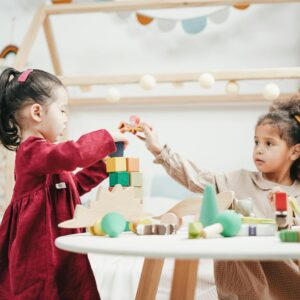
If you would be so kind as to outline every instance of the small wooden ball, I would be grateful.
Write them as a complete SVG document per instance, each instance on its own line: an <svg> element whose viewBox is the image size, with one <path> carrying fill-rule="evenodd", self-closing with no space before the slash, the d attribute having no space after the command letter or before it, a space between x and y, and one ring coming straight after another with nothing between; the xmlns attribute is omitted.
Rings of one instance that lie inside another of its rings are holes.
<svg viewBox="0 0 300 300"><path fill-rule="evenodd" d="M143 89L145 90L149 90L153 89L156 85L156 80L154 76L150 75L144 75L140 80L140 84Z"/></svg>
<svg viewBox="0 0 300 300"><path fill-rule="evenodd" d="M199 76L198 81L201 87L206 88L210 88L214 85L215 81L215 79L213 75L209 73L204 73Z"/></svg>

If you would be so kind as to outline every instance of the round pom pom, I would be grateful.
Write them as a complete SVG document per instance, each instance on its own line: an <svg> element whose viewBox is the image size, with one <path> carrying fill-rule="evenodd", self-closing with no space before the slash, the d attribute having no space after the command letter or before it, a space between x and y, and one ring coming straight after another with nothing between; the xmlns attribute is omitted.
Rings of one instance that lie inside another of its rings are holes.
<svg viewBox="0 0 300 300"><path fill-rule="evenodd" d="M114 212L110 212L112 213L107 213L103 218L101 224L102 230L111 237L116 237L125 230L126 222L123 216L118 213Z"/></svg>
<svg viewBox="0 0 300 300"><path fill-rule="evenodd" d="M221 233L224 237L228 237L235 236L239 231L241 227L241 220L239 215L233 211L230 211L228 210L218 215L215 221L216 223L220 223L221 224L223 228L223 232Z"/></svg>
<svg viewBox="0 0 300 300"><path fill-rule="evenodd" d="M110 88L107 90L106 97L107 102L112 103L114 103L119 102L121 97L120 94L119 90L115 88Z"/></svg>
<svg viewBox="0 0 300 300"><path fill-rule="evenodd" d="M280 94L280 90L278 86L276 84L270 83L265 86L263 93L265 99L268 100L272 101L277 99L278 98Z"/></svg>
<svg viewBox="0 0 300 300"><path fill-rule="evenodd" d="M225 90L228 95L235 95L239 94L239 90L240 90L238 83L237 83L234 81L229 81L226 85Z"/></svg>
<svg viewBox="0 0 300 300"><path fill-rule="evenodd" d="M145 90L149 90L153 89L156 85L156 79L151 75L144 75L140 80L140 84L143 89Z"/></svg>
<svg viewBox="0 0 300 300"><path fill-rule="evenodd" d="M209 73L204 73L199 76L198 81L201 87L206 88L211 88L215 82L215 79L213 75Z"/></svg>

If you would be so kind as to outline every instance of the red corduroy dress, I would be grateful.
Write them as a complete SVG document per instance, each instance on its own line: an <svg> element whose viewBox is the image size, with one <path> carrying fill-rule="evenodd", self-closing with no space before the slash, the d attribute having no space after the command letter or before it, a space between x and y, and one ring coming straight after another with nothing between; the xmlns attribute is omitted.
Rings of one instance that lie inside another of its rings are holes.
<svg viewBox="0 0 300 300"><path fill-rule="evenodd" d="M71 141L58 144L52 144L41 138L33 137L28 138L20 145L16 154L15 169L15 177L16 181L12 200L5 213L0 228L0 300L6 300L21 299L19 300L39 299L56 300L60 299L67 300L95 300L100 299L91 267L86 255L72 253L60 250L54 246L54 240L59 236L80 232L80 230L63 229L56 226L61 222L72 218L76 204L80 204L80 196L89 191L107 177L105 165L102 159L116 150L115 144L109 133L105 130L100 130L82 136L77 142ZM79 167L83 169L75 174L70 172Z"/></svg>

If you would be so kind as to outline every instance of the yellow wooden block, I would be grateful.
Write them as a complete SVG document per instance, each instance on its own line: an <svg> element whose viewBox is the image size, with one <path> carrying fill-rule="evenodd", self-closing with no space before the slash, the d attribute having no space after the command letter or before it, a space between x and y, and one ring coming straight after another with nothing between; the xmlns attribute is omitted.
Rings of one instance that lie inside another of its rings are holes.
<svg viewBox="0 0 300 300"><path fill-rule="evenodd" d="M122 157L114 157L110 158L107 158L106 161L106 171L109 173L113 172L117 172L126 171L126 158Z"/></svg>
<svg viewBox="0 0 300 300"><path fill-rule="evenodd" d="M140 172L133 172L129 173L130 175L130 186L138 187L142 187L143 183L142 185L142 173Z"/></svg>
<svg viewBox="0 0 300 300"><path fill-rule="evenodd" d="M126 158L126 168L128 172L138 172L139 170L139 159L137 158Z"/></svg>

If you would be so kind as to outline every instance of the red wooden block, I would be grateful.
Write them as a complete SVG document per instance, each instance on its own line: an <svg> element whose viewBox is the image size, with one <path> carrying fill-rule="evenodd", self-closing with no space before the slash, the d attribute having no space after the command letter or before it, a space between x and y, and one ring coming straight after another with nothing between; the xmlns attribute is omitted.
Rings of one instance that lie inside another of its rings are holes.
<svg viewBox="0 0 300 300"><path fill-rule="evenodd" d="M287 194L283 192L276 192L275 195L275 201L276 211L287 211Z"/></svg>

